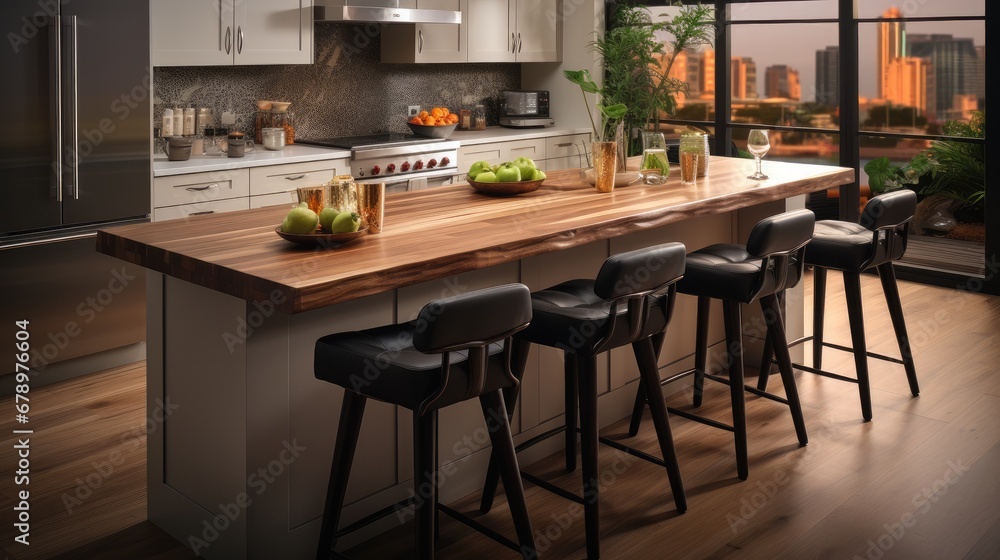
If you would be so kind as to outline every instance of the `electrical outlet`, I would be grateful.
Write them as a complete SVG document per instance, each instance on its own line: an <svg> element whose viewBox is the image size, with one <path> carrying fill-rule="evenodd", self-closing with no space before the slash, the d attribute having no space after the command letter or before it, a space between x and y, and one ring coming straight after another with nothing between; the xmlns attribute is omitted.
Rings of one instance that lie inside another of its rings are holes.
<svg viewBox="0 0 1000 560"><path fill-rule="evenodd" d="M408 106L408 117L412 117L417 116L420 112L420 106L418 105L410 105L412 106Z"/></svg>

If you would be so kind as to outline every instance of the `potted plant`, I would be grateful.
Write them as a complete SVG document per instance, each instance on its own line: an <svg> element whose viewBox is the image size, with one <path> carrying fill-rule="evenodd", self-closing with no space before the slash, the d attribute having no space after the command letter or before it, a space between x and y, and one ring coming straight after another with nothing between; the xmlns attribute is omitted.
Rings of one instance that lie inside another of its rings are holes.
<svg viewBox="0 0 1000 560"><path fill-rule="evenodd" d="M595 186L599 192L611 192L614 187L616 164L616 143L612 140L608 140L619 122L629 109L622 102L610 105L603 103L596 104L601 116L601 124L599 128L593 117L587 97L587 93L598 94L599 88L592 79L588 70L584 69L575 71L564 70L563 73L566 78L580 87L594 133L594 141L592 145L592 163L595 174Z"/></svg>
<svg viewBox="0 0 1000 560"><path fill-rule="evenodd" d="M599 36L589 45L604 59L605 75L600 91L606 103L627 105L628 110L622 118L629 138L627 155L638 155L641 151L641 137L635 132L647 128L648 122L653 121L653 130L659 131L661 114L673 114L676 109L675 95L687 91L688 84L669 75L678 54L685 50L700 44L711 44L714 34L714 16L711 6L694 5L682 7L681 11L669 20L654 23L648 8L628 2L612 5L612 20L614 24L603 36ZM665 43L656 37L661 33L669 34L670 53L666 52ZM668 61L661 71L661 60Z"/></svg>

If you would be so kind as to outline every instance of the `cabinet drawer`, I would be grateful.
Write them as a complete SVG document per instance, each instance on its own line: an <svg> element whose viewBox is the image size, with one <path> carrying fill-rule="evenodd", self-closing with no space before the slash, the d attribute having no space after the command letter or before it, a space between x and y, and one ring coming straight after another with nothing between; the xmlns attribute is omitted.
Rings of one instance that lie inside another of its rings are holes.
<svg viewBox="0 0 1000 560"><path fill-rule="evenodd" d="M460 170L467 170L474 163L478 161L487 161L492 164L498 164L502 162L502 156L501 149L499 144L480 144L459 148L459 155L457 164Z"/></svg>
<svg viewBox="0 0 1000 560"><path fill-rule="evenodd" d="M524 156L536 160L546 159L545 144L545 139L531 139L518 141L504 142L501 146L501 154L504 161L512 161L518 157Z"/></svg>
<svg viewBox="0 0 1000 560"><path fill-rule="evenodd" d="M250 198L249 205L250 209L271 206L285 205L290 207L298 202L298 197L295 191L274 193L252 196Z"/></svg>
<svg viewBox="0 0 1000 560"><path fill-rule="evenodd" d="M211 201L159 208L155 208L153 212L153 221L155 222L183 218L194 215L210 214L240 210L245 210L249 208L248 197L242 197L239 198Z"/></svg>
<svg viewBox="0 0 1000 560"><path fill-rule="evenodd" d="M545 148L546 159L551 159L570 156L577 157L589 148L589 134L577 134L547 138Z"/></svg>
<svg viewBox="0 0 1000 560"><path fill-rule="evenodd" d="M346 159L337 159L306 163L288 164L250 168L250 195L258 195L280 193L292 191L300 187L323 185L331 180L336 173L338 168L347 172L349 166Z"/></svg>
<svg viewBox="0 0 1000 560"><path fill-rule="evenodd" d="M247 169L211 172L154 178L153 207L157 208L184 204L199 203L249 196L249 173Z"/></svg>

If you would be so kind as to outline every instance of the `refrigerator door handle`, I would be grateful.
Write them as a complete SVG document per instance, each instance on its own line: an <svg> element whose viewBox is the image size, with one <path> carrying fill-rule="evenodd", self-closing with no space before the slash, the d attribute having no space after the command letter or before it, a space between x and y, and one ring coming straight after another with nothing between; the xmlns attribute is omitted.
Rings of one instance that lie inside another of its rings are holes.
<svg viewBox="0 0 1000 560"><path fill-rule="evenodd" d="M54 181L56 201L61 203L63 199L63 146L62 124L63 120L62 61L62 48L61 33L62 25L61 16L55 15L52 20L52 31L50 35L50 66L53 71L52 89L55 115L54 124L54 134L55 142L52 147L54 152L52 162L52 173Z"/></svg>
<svg viewBox="0 0 1000 560"><path fill-rule="evenodd" d="M77 16L68 16L70 33L69 42L70 53L69 57L70 69L70 86L69 94L72 106L71 130L72 150L72 156L71 175L74 200L79 200L80 196L79 173L79 123L78 100L78 39Z"/></svg>

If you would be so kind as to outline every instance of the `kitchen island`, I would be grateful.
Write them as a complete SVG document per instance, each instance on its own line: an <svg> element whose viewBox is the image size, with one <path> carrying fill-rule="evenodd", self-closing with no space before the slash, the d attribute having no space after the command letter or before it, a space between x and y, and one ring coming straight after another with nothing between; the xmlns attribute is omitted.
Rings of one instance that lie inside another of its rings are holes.
<svg viewBox="0 0 1000 560"><path fill-rule="evenodd" d="M663 241L683 241L691 249L710 243L742 240L758 218L801 204L802 195L852 182L855 172L846 168L766 162L770 180L759 183L747 180L753 161L713 157L710 176L694 187L680 186L677 172L664 186L630 185L604 195L580 180L578 170L553 171L538 191L510 198L486 197L463 184L387 196L384 231L336 248L304 248L280 239L274 231L288 208L267 208L117 228L98 233L98 250L148 269L147 414L154 420L148 438L148 519L207 558L308 558L313 556L343 390L313 378L312 353L315 340L325 334L408 320L429 300L491 285L519 281L536 290L572 277L593 277L607 255ZM348 523L411 494L410 415L382 403L370 403L352 474L345 519ZM442 501L450 501L477 489L488 457L478 405L470 401L441 412ZM539 375L540 371L562 372L557 352L533 351L513 428L522 440L561 422L562 374ZM614 352L600 365L601 419L605 425L629 414L637 377L630 353ZM688 364L693 347L693 328L671 328L661 361L665 374ZM673 324L694 322L690 301L680 301ZM536 455L522 455L524 463L553 449L538 445ZM723 340L717 327L711 341Z"/></svg>

